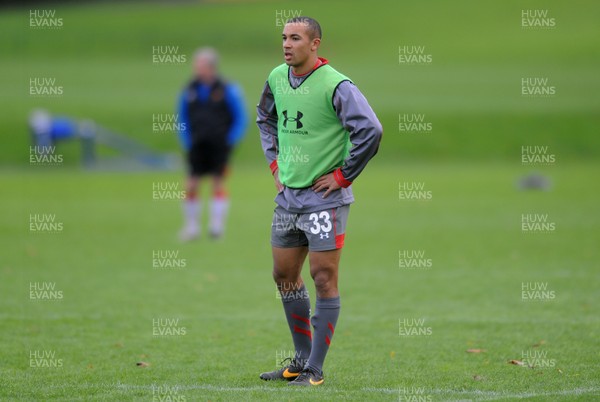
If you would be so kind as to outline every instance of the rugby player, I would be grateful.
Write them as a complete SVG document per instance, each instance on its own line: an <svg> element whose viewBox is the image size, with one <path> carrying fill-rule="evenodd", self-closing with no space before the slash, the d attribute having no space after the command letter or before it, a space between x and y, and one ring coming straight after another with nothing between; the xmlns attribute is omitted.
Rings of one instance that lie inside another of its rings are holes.
<svg viewBox="0 0 600 402"><path fill-rule="evenodd" d="M295 356L287 361L281 369L260 374L262 380L288 380L290 385L310 386L324 383L323 364L334 334L340 310L340 298L338 288L338 270L350 205L354 200L351 185L377 151L382 137L382 126L364 96L349 78L335 70L326 59L317 55L322 35L318 21L308 17L295 17L286 22L282 35L284 63L273 69L269 75L257 107L257 120L262 146L278 192L271 230L271 239L273 262L273 276L283 303L284 310L295 348ZM302 267L307 255L316 290L316 304L312 317L309 296L301 276Z"/></svg>

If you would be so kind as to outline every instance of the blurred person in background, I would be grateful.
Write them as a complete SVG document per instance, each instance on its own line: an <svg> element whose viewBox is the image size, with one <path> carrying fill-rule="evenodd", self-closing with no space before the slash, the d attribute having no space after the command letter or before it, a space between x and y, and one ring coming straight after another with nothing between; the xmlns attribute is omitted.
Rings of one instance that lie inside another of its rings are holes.
<svg viewBox="0 0 600 402"><path fill-rule="evenodd" d="M180 142L186 153L186 160L188 169L186 183L186 194L183 207L184 215L184 226L180 233L181 240L188 241L199 237L201 232L200 219L202 207L200 192L201 178L208 176L212 179L212 199L210 205L209 234L214 238L220 238L224 233L225 221L229 207L229 200L225 185L225 177L229 158L233 149L243 137L247 123L247 118L242 91L237 85L225 81L218 73L218 54L213 48L201 48L195 52L193 60L194 75L179 97L178 117L181 129L179 133Z"/></svg>
<svg viewBox="0 0 600 402"><path fill-rule="evenodd" d="M29 116L29 126L32 137L32 142L38 149L43 150L54 145L58 141L65 139L70 139L78 135L77 124L73 119L65 117L52 116L47 110L39 108L33 110Z"/></svg>

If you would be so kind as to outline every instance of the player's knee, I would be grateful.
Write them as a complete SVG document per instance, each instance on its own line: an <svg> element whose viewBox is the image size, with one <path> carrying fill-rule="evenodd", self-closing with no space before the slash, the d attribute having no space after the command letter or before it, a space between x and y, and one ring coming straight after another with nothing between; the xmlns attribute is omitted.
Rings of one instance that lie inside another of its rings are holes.
<svg viewBox="0 0 600 402"><path fill-rule="evenodd" d="M185 199L190 200L195 200L197 197L197 192L195 188L188 188L186 191L185 195Z"/></svg>
<svg viewBox="0 0 600 402"><path fill-rule="evenodd" d="M275 283L277 283L281 282L285 278L282 272L276 268L274 268L272 272L272 276Z"/></svg>
<svg viewBox="0 0 600 402"><path fill-rule="evenodd" d="M198 194L198 185L195 183L191 182L187 182L186 185L186 199L193 200L197 198Z"/></svg>
<svg viewBox="0 0 600 402"><path fill-rule="evenodd" d="M334 277L331 271L327 269L320 269L312 271L311 275L314 281L317 292L325 292L336 286L334 282Z"/></svg>
<svg viewBox="0 0 600 402"><path fill-rule="evenodd" d="M286 270L282 269L278 267L274 267L272 274L275 283L280 284L290 282L295 282L297 279L291 273Z"/></svg>

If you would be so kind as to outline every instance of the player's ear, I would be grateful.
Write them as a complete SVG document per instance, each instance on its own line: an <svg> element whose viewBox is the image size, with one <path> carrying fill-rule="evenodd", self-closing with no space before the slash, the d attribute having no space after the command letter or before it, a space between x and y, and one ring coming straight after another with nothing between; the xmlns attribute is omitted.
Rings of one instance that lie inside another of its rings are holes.
<svg viewBox="0 0 600 402"><path fill-rule="evenodd" d="M319 38L314 38L313 40L312 38L311 50L316 51L320 45L321 39Z"/></svg>

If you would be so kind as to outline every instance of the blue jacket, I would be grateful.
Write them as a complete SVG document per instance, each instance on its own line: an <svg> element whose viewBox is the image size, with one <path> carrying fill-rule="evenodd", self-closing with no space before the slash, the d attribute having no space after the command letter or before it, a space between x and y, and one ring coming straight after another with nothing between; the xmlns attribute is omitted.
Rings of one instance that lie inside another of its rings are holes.
<svg viewBox="0 0 600 402"><path fill-rule="evenodd" d="M244 136L248 118L245 107L242 91L238 86L230 83L225 83L224 99L231 117L231 123L228 130L226 139L227 145L233 147L237 145ZM209 100L211 86L198 82L191 84L183 90L179 98L178 113L178 123L181 128L179 132L179 137L181 145L185 150L189 150L192 145L192 137L190 120L188 114L188 99L190 90L194 90L196 96L200 102L205 102Z"/></svg>

